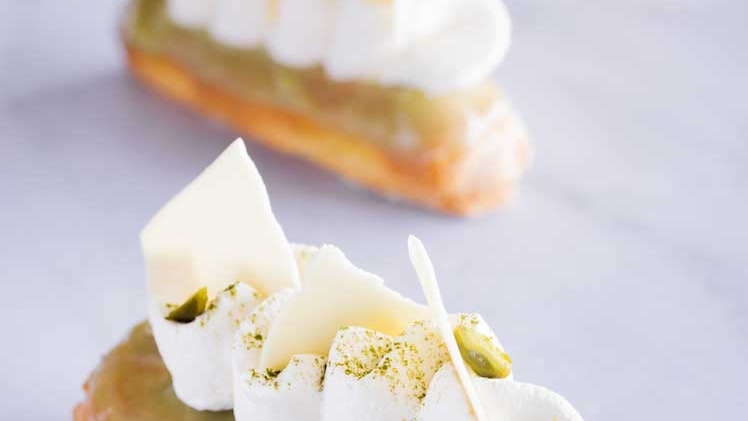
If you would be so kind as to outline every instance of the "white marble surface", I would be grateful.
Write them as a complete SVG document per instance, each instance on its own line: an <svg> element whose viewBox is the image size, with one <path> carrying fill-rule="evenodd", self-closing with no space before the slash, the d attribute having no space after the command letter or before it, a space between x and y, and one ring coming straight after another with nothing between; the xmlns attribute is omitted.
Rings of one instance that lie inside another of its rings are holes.
<svg viewBox="0 0 748 421"><path fill-rule="evenodd" d="M357 263L383 275L389 283L413 297L421 297L407 260L405 239L410 232L421 236L433 253L450 309L480 311L495 329L515 360L516 378L549 386L569 398L589 421L744 419L748 410L748 251L748 177L747 116L748 4L744 1L516 1L509 2L516 22L516 43L499 77L529 121L538 156L516 206L477 220L455 220L384 201L349 187L308 165L252 145L250 150L266 180L277 215L292 240L314 243L335 242ZM71 407L82 395L79 385L104 352L144 315L144 275L136 234L152 213L205 166L235 135L152 96L130 80L124 72L114 29L120 1L49 1L0 3L0 278L5 305L0 353L0 419L69 420Z"/></svg>

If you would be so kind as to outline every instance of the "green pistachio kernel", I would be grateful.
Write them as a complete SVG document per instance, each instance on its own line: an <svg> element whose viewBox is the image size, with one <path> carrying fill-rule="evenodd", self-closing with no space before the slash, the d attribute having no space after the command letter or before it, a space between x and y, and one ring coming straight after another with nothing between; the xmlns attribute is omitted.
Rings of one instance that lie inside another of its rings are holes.
<svg viewBox="0 0 748 421"><path fill-rule="evenodd" d="M166 317L169 320L182 323L188 323L194 320L205 311L208 298L208 294L207 287L202 287L193 295L187 299L184 303L170 311Z"/></svg>
<svg viewBox="0 0 748 421"><path fill-rule="evenodd" d="M464 326L458 326L454 331L455 338L462 356L467 365L479 376L487 378L505 378L511 373L511 358L505 353L486 336L481 334L475 328Z"/></svg>

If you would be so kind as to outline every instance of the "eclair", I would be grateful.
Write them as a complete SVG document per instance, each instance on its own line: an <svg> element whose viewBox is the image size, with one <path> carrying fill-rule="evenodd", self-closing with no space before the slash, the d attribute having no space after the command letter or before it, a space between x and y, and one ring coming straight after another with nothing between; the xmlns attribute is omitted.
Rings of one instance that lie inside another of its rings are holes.
<svg viewBox="0 0 748 421"><path fill-rule="evenodd" d="M447 313L433 267L423 244L412 235L408 240L409 256L427 303L411 300L388 287L383 279L354 265L335 245L307 246L290 244L271 210L265 187L241 140L237 140L211 165L158 212L140 233L148 276L148 320L135 327L126 339L104 358L85 384L86 398L74 411L75 421L212 421L332 421L347 420L370 421L583 421L568 400L543 387L515 380L512 360L498 337L478 313Z"/></svg>
<svg viewBox="0 0 748 421"><path fill-rule="evenodd" d="M131 72L146 86L267 146L309 160L353 182L393 198L399 198L451 214L467 215L485 212L509 200L531 157L525 126L491 76L509 48L511 23L505 7L495 0L132 0L120 28Z"/></svg>

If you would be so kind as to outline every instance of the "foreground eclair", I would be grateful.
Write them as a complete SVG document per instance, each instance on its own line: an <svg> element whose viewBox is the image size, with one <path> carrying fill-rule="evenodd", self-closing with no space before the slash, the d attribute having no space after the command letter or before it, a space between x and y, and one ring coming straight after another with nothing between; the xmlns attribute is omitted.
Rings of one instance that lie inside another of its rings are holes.
<svg viewBox="0 0 748 421"><path fill-rule="evenodd" d="M514 381L511 361L495 334L478 314L446 314L434 273L422 243L412 236L409 241L410 256L429 306L420 305L387 288L382 279L353 265L337 247L289 245L271 210L265 188L240 139L236 141L204 172L176 196L149 223L140 235L149 276L149 323L137 326L126 340L106 356L86 384L87 400L75 409L75 421L109 420L124 421L232 420L243 421L339 420L384 421L419 420L582 421L581 417L564 398L544 388Z"/></svg>
<svg viewBox="0 0 748 421"><path fill-rule="evenodd" d="M121 30L131 71L153 89L206 115L217 118L266 145L302 157L376 191L450 213L476 214L508 201L531 155L524 126L490 76L509 48L511 22L503 5L494 0L132 0Z"/></svg>

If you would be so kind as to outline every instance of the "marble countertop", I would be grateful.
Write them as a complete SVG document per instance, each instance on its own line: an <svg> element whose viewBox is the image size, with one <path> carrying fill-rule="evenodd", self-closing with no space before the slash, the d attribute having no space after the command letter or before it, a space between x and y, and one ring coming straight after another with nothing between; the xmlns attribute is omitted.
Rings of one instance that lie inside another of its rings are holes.
<svg viewBox="0 0 748 421"><path fill-rule="evenodd" d="M354 262L383 276L390 285L414 298L422 299L407 258L406 239L410 232L422 237L433 255L449 309L482 312L515 360L516 379L544 385L566 396L589 421L740 419L748 412L745 385L748 374L748 152L747 79L748 3L739 1L662 0L617 2L516 0L508 2L516 23L514 48L497 76L527 119L537 156L515 205L475 220L451 219L388 201L349 186L304 163L250 144L250 151L265 179L278 218L292 241L338 244ZM144 314L144 272L136 234L151 215L220 152L236 135L151 95L127 77L115 34L116 20L123 1L75 2L7 2L0 27L0 279L6 303L0 361L0 399L6 419L69 419L72 405L83 396L79 386L102 355Z"/></svg>

